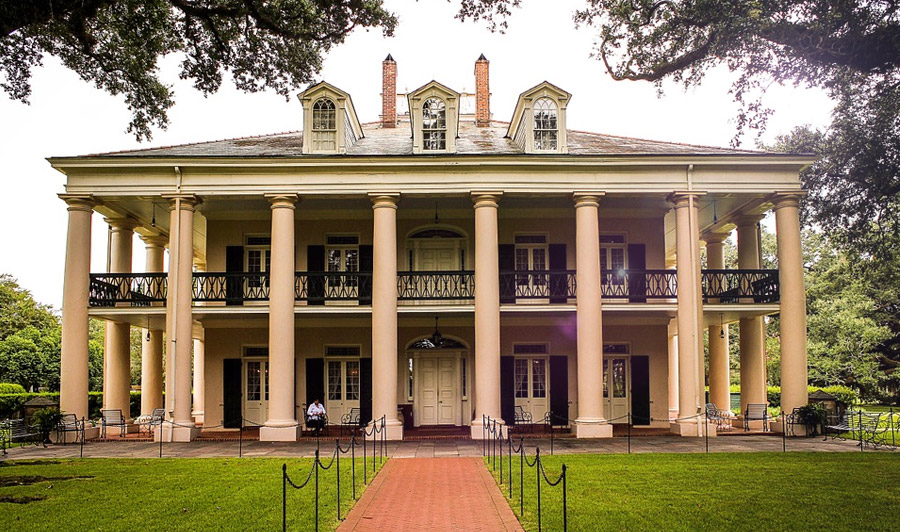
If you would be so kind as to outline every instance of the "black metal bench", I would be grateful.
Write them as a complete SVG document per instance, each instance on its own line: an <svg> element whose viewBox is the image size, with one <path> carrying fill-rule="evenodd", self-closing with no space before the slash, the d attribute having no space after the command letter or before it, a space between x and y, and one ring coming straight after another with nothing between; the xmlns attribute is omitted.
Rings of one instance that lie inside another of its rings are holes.
<svg viewBox="0 0 900 532"><path fill-rule="evenodd" d="M27 425L23 419L13 419L0 422L0 445L4 454L8 454L7 449L14 443L18 442L40 444L47 446L42 441L40 428L34 425Z"/></svg>
<svg viewBox="0 0 900 532"><path fill-rule="evenodd" d="M341 436L343 436L345 429L352 435L360 428L361 424L360 418L361 414L361 409L357 407L353 407L349 412L341 417Z"/></svg>

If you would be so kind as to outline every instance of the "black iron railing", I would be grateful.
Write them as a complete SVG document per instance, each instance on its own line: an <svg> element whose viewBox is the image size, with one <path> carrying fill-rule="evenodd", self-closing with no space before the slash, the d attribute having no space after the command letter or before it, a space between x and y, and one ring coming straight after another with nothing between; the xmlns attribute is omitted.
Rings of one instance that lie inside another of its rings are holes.
<svg viewBox="0 0 900 532"><path fill-rule="evenodd" d="M500 271L500 287L501 301L512 298L519 299L549 299L564 302L575 297L575 280L576 274L574 270L518 270L510 271Z"/></svg>
<svg viewBox="0 0 900 532"><path fill-rule="evenodd" d="M150 306L154 303L165 303L167 291L167 273L142 273L128 274L106 273L103 274L91 274L89 288L89 305L93 307L109 307L118 305L143 306Z"/></svg>
<svg viewBox="0 0 900 532"><path fill-rule="evenodd" d="M322 304L326 301L353 301L358 300L360 304L370 304L372 291L372 272L295 272L295 301L306 301L310 304Z"/></svg>
<svg viewBox="0 0 900 532"><path fill-rule="evenodd" d="M397 285L398 289L398 299L402 301L419 300L469 300L474 298L474 271L407 271L398 273Z"/></svg>
<svg viewBox="0 0 900 532"><path fill-rule="evenodd" d="M627 270L613 271L603 270L601 274L601 284L602 296L608 298L628 298L633 302L642 302L647 299L664 299L677 297L677 289L676 272L672 270Z"/></svg>
<svg viewBox="0 0 900 532"><path fill-rule="evenodd" d="M779 301L779 283L778 270L749 270L727 269L725 270L703 270L701 280L702 291L704 302L714 302L717 298L719 303L770 303Z"/></svg>
<svg viewBox="0 0 900 532"><path fill-rule="evenodd" d="M193 300L200 302L224 302L234 304L239 304L245 301L264 301L269 299L269 274L265 272L195 272L193 278Z"/></svg>

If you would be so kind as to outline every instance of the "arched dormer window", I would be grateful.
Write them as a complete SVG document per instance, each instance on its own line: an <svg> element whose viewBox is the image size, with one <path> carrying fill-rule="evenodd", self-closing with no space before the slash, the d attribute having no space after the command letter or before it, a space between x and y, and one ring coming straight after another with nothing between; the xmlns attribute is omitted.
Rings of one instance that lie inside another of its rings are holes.
<svg viewBox="0 0 900 532"><path fill-rule="evenodd" d="M330 152L336 150L337 133L336 114L336 108L334 103L331 99L325 98L320 98L314 102L312 110L312 134L313 150Z"/></svg>
<svg viewBox="0 0 900 532"><path fill-rule="evenodd" d="M446 107L443 101L438 98L428 98L423 105L423 123L422 129L423 137L423 150L429 151L438 150L446 150L446 134L447 128L446 111Z"/></svg>
<svg viewBox="0 0 900 532"><path fill-rule="evenodd" d="M533 109L533 115L534 121L533 125L534 143L534 147L535 151L556 151L558 146L558 132L557 107L554 101L549 98L544 97L535 101Z"/></svg>

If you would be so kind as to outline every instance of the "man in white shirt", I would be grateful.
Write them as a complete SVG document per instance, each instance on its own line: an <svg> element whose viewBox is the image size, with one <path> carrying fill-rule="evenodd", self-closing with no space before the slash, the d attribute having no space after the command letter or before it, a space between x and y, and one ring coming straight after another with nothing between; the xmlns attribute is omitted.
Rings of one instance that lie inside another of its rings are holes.
<svg viewBox="0 0 900 532"><path fill-rule="evenodd" d="M324 406L320 403L318 398L316 398L313 403L309 405L307 412L307 427L314 427L314 434L317 436L324 425L326 412Z"/></svg>

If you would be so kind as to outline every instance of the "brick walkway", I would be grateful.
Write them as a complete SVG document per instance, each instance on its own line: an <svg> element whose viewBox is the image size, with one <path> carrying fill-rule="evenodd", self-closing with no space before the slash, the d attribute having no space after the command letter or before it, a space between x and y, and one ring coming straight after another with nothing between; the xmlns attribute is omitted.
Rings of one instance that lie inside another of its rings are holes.
<svg viewBox="0 0 900 532"><path fill-rule="evenodd" d="M389 460L338 530L339 532L356 531L452 531L456 530L477 531L519 531L523 530L480 458L411 458Z"/></svg>

